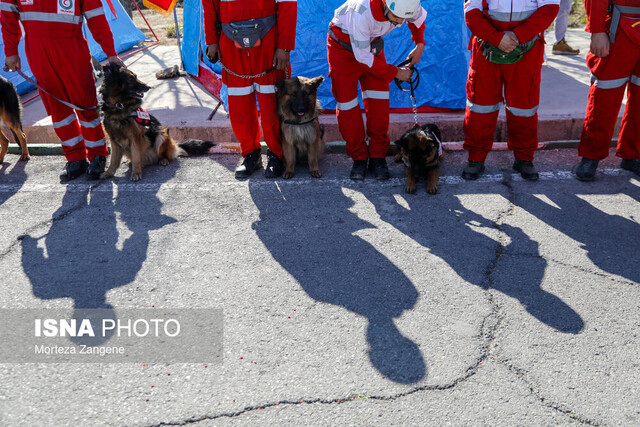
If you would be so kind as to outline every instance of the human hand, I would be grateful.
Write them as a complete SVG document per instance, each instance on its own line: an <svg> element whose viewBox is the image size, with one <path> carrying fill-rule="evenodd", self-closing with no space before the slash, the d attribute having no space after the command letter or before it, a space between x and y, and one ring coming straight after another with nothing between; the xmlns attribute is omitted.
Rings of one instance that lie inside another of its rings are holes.
<svg viewBox="0 0 640 427"><path fill-rule="evenodd" d="M591 38L590 49L592 53L598 57L605 57L609 55L610 51L610 45L609 36L604 32L599 33L592 33Z"/></svg>
<svg viewBox="0 0 640 427"><path fill-rule="evenodd" d="M410 53L406 58L411 60L411 61L409 65L412 66L416 64L420 61L420 59L425 47L425 43L418 43L416 46Z"/></svg>
<svg viewBox="0 0 640 427"><path fill-rule="evenodd" d="M119 57L118 55L114 55L116 56L111 56L107 58L108 63L118 65L118 66L126 68L125 64L124 63Z"/></svg>
<svg viewBox="0 0 640 427"><path fill-rule="evenodd" d="M218 44L211 44L207 46L206 55L210 61L214 63L221 59L221 55L220 51L219 46Z"/></svg>
<svg viewBox="0 0 640 427"><path fill-rule="evenodd" d="M18 55L13 55L5 58L5 66L2 68L6 71L16 71L21 69L21 65L20 58Z"/></svg>
<svg viewBox="0 0 640 427"><path fill-rule="evenodd" d="M290 53L283 49L278 48L275 52L272 66L277 68L279 70L285 70L289 66L290 60Z"/></svg>
<svg viewBox="0 0 640 427"><path fill-rule="evenodd" d="M504 52L509 53L515 49L519 45L519 41L516 36L512 31L505 31L502 39L498 47L498 48Z"/></svg>
<svg viewBox="0 0 640 427"><path fill-rule="evenodd" d="M409 82L412 76L413 72L411 69L407 68L399 68L397 73L395 77L397 80Z"/></svg>

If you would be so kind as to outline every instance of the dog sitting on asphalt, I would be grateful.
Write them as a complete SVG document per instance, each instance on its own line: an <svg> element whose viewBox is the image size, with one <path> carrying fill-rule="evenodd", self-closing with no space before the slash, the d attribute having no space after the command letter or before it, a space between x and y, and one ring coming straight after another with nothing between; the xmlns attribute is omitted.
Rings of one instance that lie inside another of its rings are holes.
<svg viewBox="0 0 640 427"><path fill-rule="evenodd" d="M440 160L442 156L441 137L439 128L433 124L427 124L420 127L415 127L408 131L398 140L394 142L400 149L395 158L395 162L403 162L406 167L406 180L405 191L408 193L415 193L417 186L417 182L420 176L425 176L427 181L426 185L428 194L436 194L438 190L437 185L439 177L439 168Z"/></svg>
<svg viewBox="0 0 640 427"><path fill-rule="evenodd" d="M143 95L151 88L144 83L140 81L134 73L127 69L114 64L108 64L103 67L103 82L99 90L103 101L101 108L104 118L103 124L111 144L111 157L108 169L101 174L100 178L105 179L113 176L120 165L123 154L130 159L132 171L130 180L137 181L142 178L142 166L157 163L165 165L179 156L206 154L215 144L211 141L191 140L178 144L169 136L168 129L160 124L158 119L141 108Z"/></svg>
<svg viewBox="0 0 640 427"><path fill-rule="evenodd" d="M16 142L21 146L21 155L20 160L25 161L30 159L25 135L22 126L22 106L15 87L10 81L5 78L0 76L0 118L10 129L14 136ZM3 130L0 127L0 163L2 163L7 152L9 141Z"/></svg>
<svg viewBox="0 0 640 427"><path fill-rule="evenodd" d="M317 95L317 90L325 78L321 76L312 79L301 77L295 77L280 81L275 84L278 96L278 113L280 117L282 138L283 155L286 166L283 176L286 180L294 176L296 160L308 160L309 170L312 177L318 178L322 176L318 166L318 161L324 152L326 143L324 139L324 128L320 125L318 117L322 110Z"/></svg>

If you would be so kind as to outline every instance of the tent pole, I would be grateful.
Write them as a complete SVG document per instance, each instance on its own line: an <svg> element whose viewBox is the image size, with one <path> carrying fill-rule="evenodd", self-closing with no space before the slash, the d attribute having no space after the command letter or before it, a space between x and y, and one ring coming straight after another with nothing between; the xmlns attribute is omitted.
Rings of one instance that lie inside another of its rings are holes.
<svg viewBox="0 0 640 427"><path fill-rule="evenodd" d="M174 7L173 11L175 23L176 32L178 49L179 49L179 53L181 64L181 69L184 70L184 64L182 59L181 42L181 36L179 27L177 14L176 7Z"/></svg>

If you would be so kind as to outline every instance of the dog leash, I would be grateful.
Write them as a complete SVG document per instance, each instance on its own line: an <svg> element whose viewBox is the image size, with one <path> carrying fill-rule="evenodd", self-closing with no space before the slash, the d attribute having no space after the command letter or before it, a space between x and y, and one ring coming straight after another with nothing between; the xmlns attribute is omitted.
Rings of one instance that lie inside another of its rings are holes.
<svg viewBox="0 0 640 427"><path fill-rule="evenodd" d="M420 81L420 77L418 69L412 65L408 68L413 71L414 76L411 80L407 82L409 85L409 89L405 89L402 85L402 81L395 79L394 80L399 90L406 92L410 92L410 97L414 114L414 127L419 127L417 115L417 102L415 94L415 91L419 85ZM407 59L396 66L398 67L402 67L410 63L412 59Z"/></svg>
<svg viewBox="0 0 640 427"><path fill-rule="evenodd" d="M84 108L79 107L66 101L60 99L53 95L52 94L26 75L20 70L18 68L17 72L20 76L40 90L59 102L66 106L79 111L88 111L97 109L98 107L97 105L92 107ZM8 67L3 67L3 70L8 71Z"/></svg>

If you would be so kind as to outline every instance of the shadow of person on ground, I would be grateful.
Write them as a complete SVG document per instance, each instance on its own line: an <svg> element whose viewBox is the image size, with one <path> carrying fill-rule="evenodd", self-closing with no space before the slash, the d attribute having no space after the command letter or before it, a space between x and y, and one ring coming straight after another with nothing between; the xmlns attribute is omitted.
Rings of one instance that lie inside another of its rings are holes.
<svg viewBox="0 0 640 427"><path fill-rule="evenodd" d="M74 307L74 317L80 318L88 313L87 309L100 309L97 321L105 317L115 319L114 307L106 301L107 291L133 283L146 258L149 241L149 232L172 223L176 220L161 213L162 204L156 194L160 186L157 181L150 187L131 183L127 178L114 181L107 181L90 187L86 181L68 185L61 206L54 214L49 230L42 236L25 235L22 241L22 267L31 283L34 296L44 300L72 298ZM74 341L79 344L100 345L110 337L96 337L96 339Z"/></svg>
<svg viewBox="0 0 640 427"><path fill-rule="evenodd" d="M394 382L409 384L425 379L427 369L418 345L403 335L393 322L406 310L412 310L419 296L414 285L398 268L366 241L353 234L360 230L371 228L371 224L361 220L348 210L354 203L343 194L340 187L326 186L318 187L298 186L293 183L281 183L257 180L248 182L251 196L260 213L260 218L252 227L276 261L293 276L308 295L316 301L337 305L366 318L368 322L366 334L371 364L383 375ZM332 209L326 210L326 202L331 202Z"/></svg>
<svg viewBox="0 0 640 427"><path fill-rule="evenodd" d="M464 207L455 195L439 193L437 199L410 195L405 198L409 209L399 205L391 195L376 194L368 196L382 220L392 225L426 248L434 255L443 260L465 281L485 289L494 289L517 300L535 318L560 332L578 334L585 325L580 315L558 297L544 290L541 286L547 263L539 254L538 244L519 228L506 224L498 224ZM509 243L504 246L479 231L483 229L498 229L508 237Z"/></svg>
<svg viewBox="0 0 640 427"><path fill-rule="evenodd" d="M516 204L545 223L580 243L595 266L608 273L618 275L636 283L640 283L640 269L638 261L640 250L640 189L625 182L622 187L613 187L601 192L583 192L572 187L564 193L554 193L545 194L555 206L544 201L532 194L520 194L516 199ZM587 196L616 194L617 193L625 194L636 201L634 221L618 215L610 215L577 195L582 194Z"/></svg>

